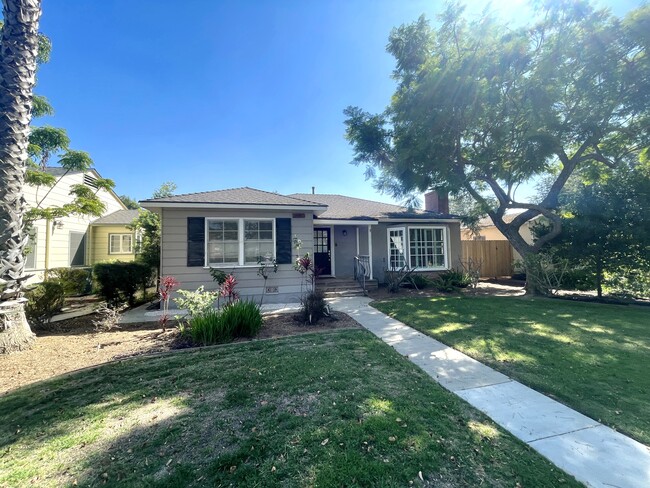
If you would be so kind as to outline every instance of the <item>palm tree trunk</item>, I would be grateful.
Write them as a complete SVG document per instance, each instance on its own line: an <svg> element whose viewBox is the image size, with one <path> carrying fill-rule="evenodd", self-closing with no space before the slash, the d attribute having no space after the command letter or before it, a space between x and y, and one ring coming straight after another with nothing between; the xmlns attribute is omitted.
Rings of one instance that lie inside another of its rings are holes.
<svg viewBox="0 0 650 488"><path fill-rule="evenodd" d="M32 90L35 83L38 47L38 27L41 10L41 0L3 0L4 24L0 41L0 178L2 182L0 187L0 286L4 287L0 292L0 354L29 347L34 337L25 318L23 293L24 273L24 251L28 237L24 230L24 219L26 204L23 193L32 105Z"/></svg>

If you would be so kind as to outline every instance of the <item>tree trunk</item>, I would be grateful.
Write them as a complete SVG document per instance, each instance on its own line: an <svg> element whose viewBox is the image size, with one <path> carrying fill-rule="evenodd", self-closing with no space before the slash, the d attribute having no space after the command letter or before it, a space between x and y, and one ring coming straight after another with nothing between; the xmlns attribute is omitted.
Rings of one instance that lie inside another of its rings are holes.
<svg viewBox="0 0 650 488"><path fill-rule="evenodd" d="M24 308L24 299L0 302L0 354L4 354L29 348L35 337L32 332L26 319Z"/></svg>
<svg viewBox="0 0 650 488"><path fill-rule="evenodd" d="M25 279L24 270L24 251L28 237L24 230L24 218L26 207L23 191L26 167L29 129L32 106L32 90L35 83L38 47L38 25L41 12L41 0L3 0L4 25L0 42L0 178L2 182L0 188L0 282L4 287L0 292L0 302L11 301L2 308L10 312L4 313L0 330L0 352L6 353L27 347L33 338L24 314L23 285Z"/></svg>
<svg viewBox="0 0 650 488"><path fill-rule="evenodd" d="M523 239L517 230L509 229L500 230L506 237L516 252L521 256L526 274L526 280L525 289L526 295L537 296L545 294L534 278L533 277L529 265L528 259L535 254L532 250L530 245Z"/></svg>
<svg viewBox="0 0 650 488"><path fill-rule="evenodd" d="M603 270L603 266L602 259L598 258L596 264L596 272L597 290L597 294L598 298L602 298L602 292Z"/></svg>

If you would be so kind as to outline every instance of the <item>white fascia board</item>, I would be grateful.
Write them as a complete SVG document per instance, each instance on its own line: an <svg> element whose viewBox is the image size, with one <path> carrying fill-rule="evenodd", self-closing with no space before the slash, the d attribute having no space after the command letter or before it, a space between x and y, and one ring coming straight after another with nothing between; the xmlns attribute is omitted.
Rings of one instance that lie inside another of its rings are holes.
<svg viewBox="0 0 650 488"><path fill-rule="evenodd" d="M317 215L321 214L328 209L322 206L279 205L259 204L231 204L209 203L179 202L152 202L140 201L142 207L148 210L152 210L162 208L180 208L203 209L207 210L212 209L233 209L240 210L244 209L257 210L298 211L312 211Z"/></svg>
<svg viewBox="0 0 650 488"><path fill-rule="evenodd" d="M395 225L399 225L403 223L414 223L429 224L434 223L438 224L447 223L459 223L462 221L459 219L444 219L426 218L421 219L378 219L379 222L386 223L394 223Z"/></svg>
<svg viewBox="0 0 650 488"><path fill-rule="evenodd" d="M314 226L321 225L369 225L367 226L373 225L377 225L379 221L373 220L372 221L366 220L348 220L326 219L314 219Z"/></svg>

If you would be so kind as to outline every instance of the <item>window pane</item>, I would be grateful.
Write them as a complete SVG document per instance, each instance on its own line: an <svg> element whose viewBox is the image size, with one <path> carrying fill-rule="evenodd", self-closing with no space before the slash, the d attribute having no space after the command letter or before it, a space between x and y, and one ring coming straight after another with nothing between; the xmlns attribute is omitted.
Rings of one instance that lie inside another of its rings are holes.
<svg viewBox="0 0 650 488"><path fill-rule="evenodd" d="M260 221L259 224L259 229L262 230L272 231L273 225L272 221Z"/></svg>
<svg viewBox="0 0 650 488"><path fill-rule="evenodd" d="M235 229L235 231L228 230L223 233L223 239L227 241L238 241L238 233Z"/></svg>
<svg viewBox="0 0 650 488"><path fill-rule="evenodd" d="M444 238L444 233L443 229L420 228L411 228L409 231L410 244L409 242L410 260L411 266L425 268L444 267L445 263Z"/></svg>
<svg viewBox="0 0 650 488"><path fill-rule="evenodd" d="M239 247L238 243L224 242L224 262L229 263L238 263L239 259Z"/></svg>
<svg viewBox="0 0 650 488"><path fill-rule="evenodd" d="M132 236L130 235L124 235L122 241L122 252L129 253L131 252L132 244Z"/></svg>
<svg viewBox="0 0 650 488"><path fill-rule="evenodd" d="M269 231L264 230L266 231L260 231L259 238L262 240L272 240L273 238L272 230L267 230Z"/></svg>
<svg viewBox="0 0 650 488"><path fill-rule="evenodd" d="M120 251L120 236L118 235L110 235L110 253L119 253Z"/></svg>
<svg viewBox="0 0 650 488"><path fill-rule="evenodd" d="M208 220L208 260L209 264L217 264L231 263L238 264L239 260L239 246L238 241L239 237L238 233L239 223L235 220Z"/></svg>

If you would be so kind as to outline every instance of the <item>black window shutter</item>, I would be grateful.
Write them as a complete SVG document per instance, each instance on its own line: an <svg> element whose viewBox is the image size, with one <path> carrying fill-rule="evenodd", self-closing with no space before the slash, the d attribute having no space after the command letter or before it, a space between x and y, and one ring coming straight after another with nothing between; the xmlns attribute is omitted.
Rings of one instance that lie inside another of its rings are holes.
<svg viewBox="0 0 650 488"><path fill-rule="evenodd" d="M291 222L291 218L276 218L276 260L277 264L290 264L292 261L292 245Z"/></svg>
<svg viewBox="0 0 650 488"><path fill-rule="evenodd" d="M205 266L205 217L187 217L187 267Z"/></svg>

